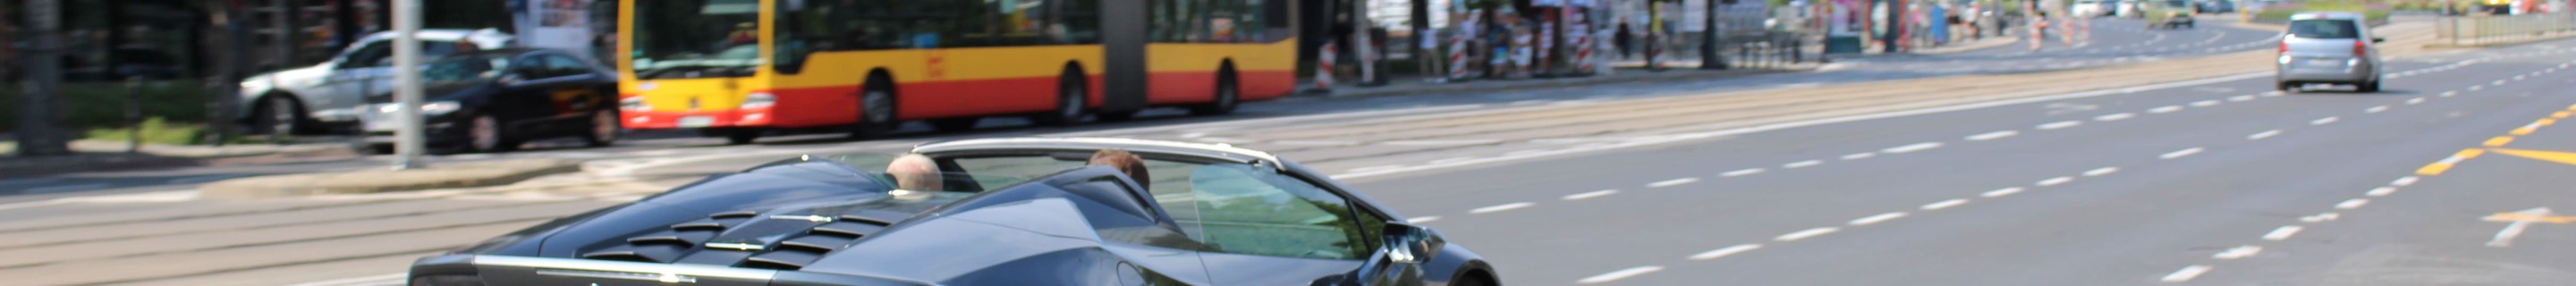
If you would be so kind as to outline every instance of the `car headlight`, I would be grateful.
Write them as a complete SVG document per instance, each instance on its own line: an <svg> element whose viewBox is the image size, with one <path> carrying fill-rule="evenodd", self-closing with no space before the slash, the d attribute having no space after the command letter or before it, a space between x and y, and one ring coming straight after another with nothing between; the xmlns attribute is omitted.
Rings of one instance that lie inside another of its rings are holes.
<svg viewBox="0 0 2576 286"><path fill-rule="evenodd" d="M768 108L774 106L775 98L773 94L765 92L755 92L746 96L743 102L739 106L740 109Z"/></svg>

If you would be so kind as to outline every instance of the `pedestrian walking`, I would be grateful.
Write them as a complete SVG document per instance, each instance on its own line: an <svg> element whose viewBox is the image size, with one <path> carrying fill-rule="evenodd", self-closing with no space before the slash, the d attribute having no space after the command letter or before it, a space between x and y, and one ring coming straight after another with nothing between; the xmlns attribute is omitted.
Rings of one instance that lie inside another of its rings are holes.
<svg viewBox="0 0 2576 286"><path fill-rule="evenodd" d="M1615 34L1613 43L1619 51L1621 59L1625 60L1633 57L1634 50L1632 49L1634 45L1632 31L1629 23L1620 20Z"/></svg>

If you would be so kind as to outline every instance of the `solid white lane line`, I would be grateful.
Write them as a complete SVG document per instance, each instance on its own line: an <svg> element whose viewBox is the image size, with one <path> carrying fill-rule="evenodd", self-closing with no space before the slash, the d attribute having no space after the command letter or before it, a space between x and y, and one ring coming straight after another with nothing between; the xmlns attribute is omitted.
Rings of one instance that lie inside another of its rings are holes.
<svg viewBox="0 0 2576 286"><path fill-rule="evenodd" d="M1782 165L1783 168L1787 168L1791 169L1809 167L1819 165L1824 162L1820 160L1808 160L1806 161L1802 161L1789 163Z"/></svg>
<svg viewBox="0 0 2576 286"><path fill-rule="evenodd" d="M2397 189L2393 187L2379 187L2371 190L2365 193L2367 196L2376 197L2385 196L2394 193Z"/></svg>
<svg viewBox="0 0 2576 286"><path fill-rule="evenodd" d="M2019 193L2026 189L2019 187L2012 187L2010 188L2006 188L1985 192L1980 195L1983 197L1999 197Z"/></svg>
<svg viewBox="0 0 2576 286"><path fill-rule="evenodd" d="M1852 160L1863 159L1873 157L1877 154L1873 152L1865 152L1863 153L1859 153L1844 155L1839 158L1842 160Z"/></svg>
<svg viewBox="0 0 2576 286"><path fill-rule="evenodd" d="M2018 135L2018 131L2007 130L2005 131L1998 131L1968 136L1964 138L1971 141L1982 141L1998 139Z"/></svg>
<svg viewBox="0 0 2576 286"><path fill-rule="evenodd" d="M1726 177L1736 177L1757 174L1767 171L1762 168L1750 168L1722 173L1721 176Z"/></svg>
<svg viewBox="0 0 2576 286"><path fill-rule="evenodd" d="M2052 186L2067 183L2072 181L2074 179L2071 177L2057 177L2053 178L2047 179L2036 182L2036 185L2041 186Z"/></svg>
<svg viewBox="0 0 2576 286"><path fill-rule="evenodd" d="M1848 222L1848 224L1857 226L1860 225L1868 225L1903 217L1907 215L1905 212L1890 212L1857 219Z"/></svg>
<svg viewBox="0 0 2576 286"><path fill-rule="evenodd" d="M2350 199L2341 202L2335 205L2335 209L2353 209L2364 206L2369 202L2367 199L2356 198L2354 199Z"/></svg>
<svg viewBox="0 0 2576 286"><path fill-rule="evenodd" d="M2326 117L2310 121L2312 125L2321 125L2333 123L2339 121L2339 117Z"/></svg>
<svg viewBox="0 0 2576 286"><path fill-rule="evenodd" d="M2170 106L2165 106L2149 109L2148 112L2161 114L2162 113L2168 113L2180 111L2184 108L2180 106Z"/></svg>
<svg viewBox="0 0 2576 286"><path fill-rule="evenodd" d="M2161 159L2173 159L2193 155L2201 152L2205 149L2198 147L2185 149L2162 154L2158 157Z"/></svg>
<svg viewBox="0 0 2576 286"><path fill-rule="evenodd" d="M1927 204L1920 207L1923 210L1938 210L1956 206L1969 202L1965 199L1953 199Z"/></svg>
<svg viewBox="0 0 2576 286"><path fill-rule="evenodd" d="M2137 113L2107 113L2107 116L2094 116L2094 121L2120 121L2120 119L2136 119Z"/></svg>
<svg viewBox="0 0 2576 286"><path fill-rule="evenodd" d="M2185 282L2193 279L2209 271L2213 267L2205 265L2191 265L2178 270L2167 275L2160 279L2164 282Z"/></svg>
<svg viewBox="0 0 2576 286"><path fill-rule="evenodd" d="M1576 282L1583 284L1595 284L1614 281L1640 275L1658 271L1664 268L1660 266L1640 266L1631 268L1623 269L1580 279Z"/></svg>
<svg viewBox="0 0 2576 286"><path fill-rule="evenodd" d="M2367 113L2375 113L2384 112L2390 108L2387 106L2383 105L2381 106L2377 106L2369 108L2364 111Z"/></svg>
<svg viewBox="0 0 2576 286"><path fill-rule="evenodd" d="M2248 140L2258 140L2268 138L2278 135L2282 132L2278 130L2270 130L2246 136Z"/></svg>
<svg viewBox="0 0 2576 286"><path fill-rule="evenodd" d="M2050 130L2074 127L2081 125L2082 121L2058 121L2060 122L2055 122L2038 125L2037 128L2043 130Z"/></svg>
<svg viewBox="0 0 2576 286"><path fill-rule="evenodd" d="M1831 233L1839 231L1837 227L1819 227L1799 231L1786 234L1775 237L1775 241L1793 241Z"/></svg>
<svg viewBox="0 0 2576 286"><path fill-rule="evenodd" d="M24 189L19 192L19 194L37 194L78 191L104 188L110 185L105 183L95 183L91 184L63 185L57 186L43 187Z"/></svg>
<svg viewBox="0 0 2576 286"><path fill-rule="evenodd" d="M1893 154L1904 153L1926 150L1940 147L1944 144L1937 142L1926 142L1922 143L1919 143L1882 149L1881 152Z"/></svg>
<svg viewBox="0 0 2576 286"><path fill-rule="evenodd" d="M1410 224L1417 224L1440 220L1438 219L1442 218L1438 216L1423 216L1419 217L1415 217L1407 219L1406 222Z"/></svg>
<svg viewBox="0 0 2576 286"><path fill-rule="evenodd" d="M2406 176L2392 181L2389 185L2402 187L2404 186L2408 186L2418 181L2420 179L2415 176Z"/></svg>
<svg viewBox="0 0 2576 286"><path fill-rule="evenodd" d="M1650 188L1660 188L1680 185L1694 183L1700 180L1695 177L1690 178L1683 178L1654 182L1647 185Z"/></svg>
<svg viewBox="0 0 2576 286"><path fill-rule="evenodd" d="M2303 229L2303 226L2290 225L2292 226L2282 226L2271 231L2262 236L2262 239L2270 241L2278 241L2290 238Z"/></svg>
<svg viewBox="0 0 2576 286"><path fill-rule="evenodd" d="M1603 190L1580 193L1568 195L1561 197L1562 200L1579 200L1593 198L1615 194L1620 191L1614 189L1612 190Z"/></svg>
<svg viewBox="0 0 2576 286"><path fill-rule="evenodd" d="M2218 105L2222 102L2215 100L2204 100L2190 103L2188 104L2195 107L2208 107Z"/></svg>
<svg viewBox="0 0 2576 286"><path fill-rule="evenodd" d="M2104 167L2086 171L2086 172L2081 173L2085 176L2090 177L2100 176L2110 174L2118 171L2119 169L2115 167Z"/></svg>
<svg viewBox="0 0 2576 286"><path fill-rule="evenodd" d="M2240 96L2236 96L2228 98L2229 101L2233 101L2238 102L2248 101L2256 99L2255 96L2249 95L2244 95Z"/></svg>
<svg viewBox="0 0 2576 286"><path fill-rule="evenodd" d="M1529 207L1535 205L1535 203L1529 202L1515 202L1517 203L1512 203L1483 207L1470 210L1470 214L1481 214L1505 211Z"/></svg>
<svg viewBox="0 0 2576 286"><path fill-rule="evenodd" d="M2261 246L2245 245L2231 248L2213 255L2213 259L2230 260L2253 256L2261 251Z"/></svg>
<svg viewBox="0 0 2576 286"><path fill-rule="evenodd" d="M1688 258L1692 260L1706 260L1719 258L1739 253L1758 249L1762 246L1758 244L1741 244L1695 254Z"/></svg>

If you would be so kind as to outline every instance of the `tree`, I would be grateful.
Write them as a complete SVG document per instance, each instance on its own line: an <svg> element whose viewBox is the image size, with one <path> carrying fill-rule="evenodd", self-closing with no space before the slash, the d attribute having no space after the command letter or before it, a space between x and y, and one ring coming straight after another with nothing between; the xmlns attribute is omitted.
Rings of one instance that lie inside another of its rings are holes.
<svg viewBox="0 0 2576 286"><path fill-rule="evenodd" d="M21 84L18 136L17 150L20 156L48 156L69 154L67 139L57 124L58 118L55 99L62 83L59 30L61 25L60 0L29 0L24 3L26 48L19 51L19 62L26 67Z"/></svg>

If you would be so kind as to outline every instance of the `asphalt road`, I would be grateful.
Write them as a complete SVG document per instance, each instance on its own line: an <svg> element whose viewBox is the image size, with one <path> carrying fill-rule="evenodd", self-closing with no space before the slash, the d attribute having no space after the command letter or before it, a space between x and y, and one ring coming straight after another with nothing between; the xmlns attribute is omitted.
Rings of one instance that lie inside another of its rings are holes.
<svg viewBox="0 0 2576 286"><path fill-rule="evenodd" d="M2533 122L2576 107L2567 66L2576 61L2576 40L2394 60L2385 93L2271 93L2268 76L2239 76L1882 116L1802 118L1747 127L1741 114L1767 114L1721 92L1859 82L1868 71L2001 63L1998 69L1888 76L1892 79L2052 70L2057 62L2135 63L2138 49L2187 54L2263 48L2228 47L2238 40L2264 43L2271 34L2207 26L2195 31L2121 31L2117 20L2103 20L2091 50L2055 48L2026 56L2018 44L1952 55L1873 58L1833 71L1716 80L1469 94L1296 101L1248 105L1244 115L1209 118L1158 118L1063 129L1020 127L1018 122L988 122L984 131L853 142L824 135L792 137L752 146L716 146L716 139L658 138L602 149L549 149L500 155L447 156L443 160L539 157L593 158L593 171L498 188L249 201L198 200L179 179L372 167L373 161L348 161L242 168L135 171L0 181L0 187L108 184L86 189L0 197L0 276L28 285L134 284L139 285L364 285L395 281L409 259L565 214L615 204L695 179L799 153L891 152L925 140L1012 135L1113 136L1226 143L1272 151L1334 174L1415 221L1489 257L1511 284L1750 285L2097 285L2172 284L2353 285L2555 285L2576 278L2568 251L2576 229L2532 208L2576 209L2558 190L2576 167L2551 152L2576 152L2576 129ZM1996 57L1951 65L1945 57Z"/></svg>

